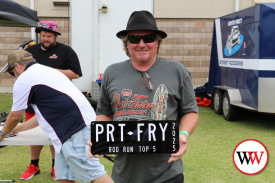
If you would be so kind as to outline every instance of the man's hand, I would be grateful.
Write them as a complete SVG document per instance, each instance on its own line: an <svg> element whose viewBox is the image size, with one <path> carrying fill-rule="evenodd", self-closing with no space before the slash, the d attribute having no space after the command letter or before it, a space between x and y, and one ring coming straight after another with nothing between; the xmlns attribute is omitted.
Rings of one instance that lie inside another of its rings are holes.
<svg viewBox="0 0 275 183"><path fill-rule="evenodd" d="M92 157L98 158L99 156L104 157L104 155L94 155L91 153L91 149L92 143L90 138L87 142L88 146L89 144L88 155L89 157L94 158ZM110 117L103 115L97 115L96 120L97 121L112 121L112 117L110 115Z"/></svg>
<svg viewBox="0 0 275 183"><path fill-rule="evenodd" d="M182 157L184 153L185 154L187 150L187 136L184 134L180 134L179 137L179 151L177 153L171 154L171 156L168 161L168 163L170 163L176 161Z"/></svg>
<svg viewBox="0 0 275 183"><path fill-rule="evenodd" d="M7 134L11 132L17 125L22 118L25 111L26 110L21 110L17 111L11 111L8 116L6 120L6 122L3 128L2 129L3 133ZM0 140L2 140L6 137L0 136Z"/></svg>
<svg viewBox="0 0 275 183"><path fill-rule="evenodd" d="M0 141L2 141L5 137L6 136L0 136Z"/></svg>
<svg viewBox="0 0 275 183"><path fill-rule="evenodd" d="M87 144L89 147L88 152L87 152L89 157L92 157L90 158L94 157L92 153L91 152L91 147L92 145L91 140L90 138L87 142Z"/></svg>
<svg viewBox="0 0 275 183"><path fill-rule="evenodd" d="M87 152L89 157L94 158L92 157L96 158L99 158L99 156L104 157L104 155L94 155L91 153L91 149L92 143L90 138L87 142L87 143L89 146L88 152Z"/></svg>
<svg viewBox="0 0 275 183"><path fill-rule="evenodd" d="M110 116L101 115L97 115L96 120L97 121L112 121L112 117ZM98 158L99 156L104 157L104 155L94 155L91 153L91 149L92 143L90 138L87 142L88 146L89 144L88 155L89 157L94 158L92 157Z"/></svg>
<svg viewBox="0 0 275 183"><path fill-rule="evenodd" d="M17 128L21 125L19 125L13 129L10 133L15 134L13 135L17 135L20 131L21 132L19 128Z"/></svg>
<svg viewBox="0 0 275 183"><path fill-rule="evenodd" d="M187 131L191 136L191 134L194 130L198 122L198 114L194 112L190 112L181 117L180 122L179 131L183 131L181 130ZM182 155L186 153L187 149L187 135L183 133L181 134L179 134L179 150L177 153L171 154L171 156L168 161L168 163L170 163L177 160L181 158Z"/></svg>

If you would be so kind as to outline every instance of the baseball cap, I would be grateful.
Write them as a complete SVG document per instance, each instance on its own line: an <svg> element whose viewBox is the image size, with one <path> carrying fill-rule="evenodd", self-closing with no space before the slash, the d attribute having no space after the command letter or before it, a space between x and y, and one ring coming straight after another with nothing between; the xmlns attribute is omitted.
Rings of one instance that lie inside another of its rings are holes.
<svg viewBox="0 0 275 183"><path fill-rule="evenodd" d="M14 64L21 61L24 61L32 59L33 61L35 60L32 55L32 54L24 50L16 50L12 52L8 55L8 60L6 65L1 69L0 73L6 68L7 68L5 72L10 72L14 68Z"/></svg>

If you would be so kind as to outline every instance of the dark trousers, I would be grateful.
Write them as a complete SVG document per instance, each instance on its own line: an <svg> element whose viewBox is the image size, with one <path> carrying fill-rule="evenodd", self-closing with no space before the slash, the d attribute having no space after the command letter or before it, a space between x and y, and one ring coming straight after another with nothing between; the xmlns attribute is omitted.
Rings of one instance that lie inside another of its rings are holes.
<svg viewBox="0 0 275 183"><path fill-rule="evenodd" d="M182 174L178 174L178 175L162 183L184 183L184 175Z"/></svg>

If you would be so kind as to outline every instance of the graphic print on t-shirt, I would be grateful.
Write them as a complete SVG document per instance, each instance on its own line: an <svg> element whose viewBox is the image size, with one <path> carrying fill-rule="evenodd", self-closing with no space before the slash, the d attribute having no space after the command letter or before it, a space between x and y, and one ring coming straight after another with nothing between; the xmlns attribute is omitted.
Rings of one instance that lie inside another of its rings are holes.
<svg viewBox="0 0 275 183"><path fill-rule="evenodd" d="M151 119L154 120L164 120L166 119L167 107L168 91L165 85L163 84L159 86L156 91L153 100L154 105L155 103L155 107L151 112Z"/></svg>
<svg viewBox="0 0 275 183"><path fill-rule="evenodd" d="M134 94L133 94L132 90L128 89L123 89L120 94L116 92L113 96L114 108L115 108L114 121L140 120L165 120L166 118L167 107L168 91L165 85L163 84L157 88L153 98L153 100L151 104L148 100L148 95ZM150 113L151 111L151 115L150 117Z"/></svg>
<svg viewBox="0 0 275 183"><path fill-rule="evenodd" d="M55 54L54 54L50 56L49 55L49 59L57 59L59 57Z"/></svg>

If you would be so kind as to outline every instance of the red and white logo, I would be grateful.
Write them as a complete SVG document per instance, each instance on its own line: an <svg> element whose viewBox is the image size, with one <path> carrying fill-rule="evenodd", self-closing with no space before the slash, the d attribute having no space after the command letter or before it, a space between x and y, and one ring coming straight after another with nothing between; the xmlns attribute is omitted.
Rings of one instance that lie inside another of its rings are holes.
<svg viewBox="0 0 275 183"><path fill-rule="evenodd" d="M128 98L132 95L132 91L128 89L123 89L121 93L123 98L127 99Z"/></svg>
<svg viewBox="0 0 275 183"><path fill-rule="evenodd" d="M49 59L57 59L59 57L55 54L51 55L53 56L49 56Z"/></svg>
<svg viewBox="0 0 275 183"><path fill-rule="evenodd" d="M237 145L233 153L233 160L234 164L239 171L243 173L248 175L252 175L260 173L266 166L268 162L268 153L266 147L260 142L256 140L252 139L248 139L241 142Z"/></svg>

